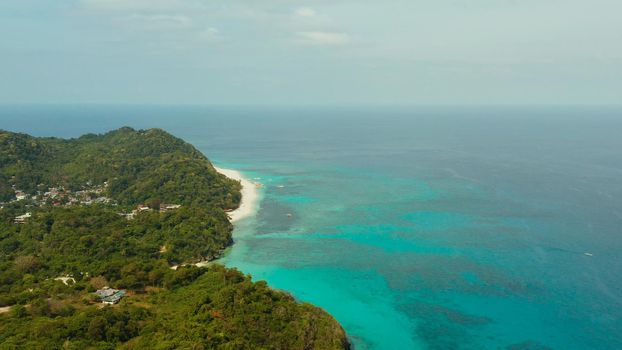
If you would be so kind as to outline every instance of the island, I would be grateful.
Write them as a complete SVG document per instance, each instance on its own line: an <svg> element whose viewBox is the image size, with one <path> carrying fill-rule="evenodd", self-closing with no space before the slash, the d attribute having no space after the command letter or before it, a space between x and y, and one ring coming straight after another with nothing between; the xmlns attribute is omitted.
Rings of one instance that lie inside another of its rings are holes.
<svg viewBox="0 0 622 350"><path fill-rule="evenodd" d="M232 242L232 225L227 213L239 206L242 196L240 183L218 172L206 157L190 144L159 129L139 130L126 127L104 134L88 134L75 139L42 138L0 130L0 349L349 349L350 345L343 329L333 317L318 307L297 301L289 294L271 289L264 281L253 282L250 276L218 264L199 264L217 259Z"/></svg>

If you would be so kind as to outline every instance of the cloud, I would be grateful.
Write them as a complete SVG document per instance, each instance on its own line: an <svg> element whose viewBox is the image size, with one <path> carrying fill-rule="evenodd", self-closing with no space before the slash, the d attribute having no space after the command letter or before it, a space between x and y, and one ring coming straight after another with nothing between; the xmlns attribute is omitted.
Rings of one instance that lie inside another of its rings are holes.
<svg viewBox="0 0 622 350"><path fill-rule="evenodd" d="M314 31L307 31L305 32L298 32L297 34L299 38L303 40L303 42L310 44L319 45L343 45L348 44L351 40L350 36L345 33L334 32Z"/></svg>
<svg viewBox="0 0 622 350"><path fill-rule="evenodd" d="M221 41L222 37L219 30L216 28L212 27L208 27L208 28L204 30L199 33L200 38L201 38L207 41L214 42Z"/></svg>
<svg viewBox="0 0 622 350"><path fill-rule="evenodd" d="M314 9L307 7L301 7L303 8L299 8L295 11L295 15L301 17L309 18L310 17L314 17L318 14L317 13Z"/></svg>
<svg viewBox="0 0 622 350"><path fill-rule="evenodd" d="M192 19L186 16L182 15L153 14L152 15L138 14L133 14L128 16L122 17L121 20L145 26L146 27L154 29L166 27L166 28L173 27L188 27L192 25Z"/></svg>
<svg viewBox="0 0 622 350"><path fill-rule="evenodd" d="M148 12L170 10L175 10L196 8L199 4L193 0L188 0L184 1L180 0L81 0L81 3L84 8L92 10L115 11L127 11Z"/></svg>

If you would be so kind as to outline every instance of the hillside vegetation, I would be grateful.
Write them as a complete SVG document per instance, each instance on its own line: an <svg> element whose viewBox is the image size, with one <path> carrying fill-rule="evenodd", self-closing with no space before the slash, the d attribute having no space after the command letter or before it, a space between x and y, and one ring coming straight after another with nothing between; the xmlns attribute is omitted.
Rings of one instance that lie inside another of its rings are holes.
<svg viewBox="0 0 622 350"><path fill-rule="evenodd" d="M285 293L272 290L263 282L255 282L238 271L213 264L208 267L183 266L174 270L171 265L215 259L231 242L232 226L224 210L240 205L240 184L217 173L209 161L191 145L160 130L138 130L124 128L102 135L86 135L76 139L40 138L0 130L0 307L9 306L8 312L0 314L0 349L349 349L344 331L329 314L311 305L299 303ZM105 286L126 290L127 294L118 304L104 306L92 292ZM103 201L91 200L90 196L99 196ZM160 203L174 204L169 209Z"/></svg>
<svg viewBox="0 0 622 350"><path fill-rule="evenodd" d="M204 155L189 144L159 129L142 130L138 131L126 127L101 135L88 134L76 139L38 138L27 135L0 131L0 179L2 183L2 200L6 201L15 197L10 190L11 185L33 196L44 185L65 187L72 190L79 190L87 184L101 184L108 182L107 194L121 204L133 205L155 199L165 202L184 204L211 205L226 208L236 208L240 200L240 185L218 173Z"/></svg>

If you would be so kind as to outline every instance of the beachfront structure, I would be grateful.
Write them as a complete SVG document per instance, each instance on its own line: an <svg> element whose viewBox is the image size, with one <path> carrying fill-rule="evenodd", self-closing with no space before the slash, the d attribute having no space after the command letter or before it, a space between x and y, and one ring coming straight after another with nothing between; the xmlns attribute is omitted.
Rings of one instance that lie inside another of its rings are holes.
<svg viewBox="0 0 622 350"><path fill-rule="evenodd" d="M125 291L119 290L114 289L107 286L95 292L95 294L99 296L101 301L105 304L112 305L117 303L126 295Z"/></svg>

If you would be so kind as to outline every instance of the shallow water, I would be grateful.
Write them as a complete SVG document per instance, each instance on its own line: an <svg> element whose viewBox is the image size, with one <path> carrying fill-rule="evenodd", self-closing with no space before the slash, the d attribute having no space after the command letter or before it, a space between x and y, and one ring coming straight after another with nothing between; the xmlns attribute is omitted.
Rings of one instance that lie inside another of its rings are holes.
<svg viewBox="0 0 622 350"><path fill-rule="evenodd" d="M622 349L622 138L622 110L618 108L490 108L346 109L299 109L172 107L35 107L0 107L0 128L30 132L37 135L76 136L84 132L98 132L123 125L164 128L194 144L220 166L234 168L265 184L257 216L240 222L235 233L236 243L223 262L330 311L344 326L358 349Z"/></svg>

